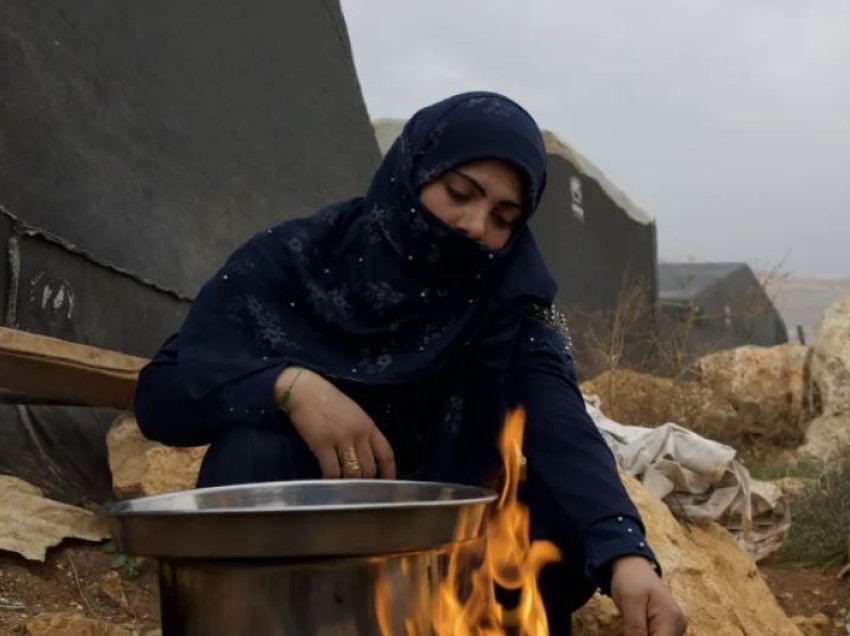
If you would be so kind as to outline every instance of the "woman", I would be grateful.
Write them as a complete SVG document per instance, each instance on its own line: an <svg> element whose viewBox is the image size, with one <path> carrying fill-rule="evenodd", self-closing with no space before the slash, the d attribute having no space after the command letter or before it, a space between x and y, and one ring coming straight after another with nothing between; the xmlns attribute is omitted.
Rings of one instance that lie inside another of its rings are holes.
<svg viewBox="0 0 850 636"><path fill-rule="evenodd" d="M508 408L526 406L527 502L531 511L533 537L555 541L565 559L543 570L541 582L552 634L569 634L570 614L598 587L612 594L633 634L679 634L683 624L680 610L661 581L638 514L618 478L613 458L586 412L577 384L566 331L552 304L556 288L527 226L546 184L546 153L537 124L517 103L494 93L465 93L418 111L388 152L365 197L330 206L305 219L286 222L260 233L238 250L200 292L180 332L169 340L141 375L136 400L137 422L148 437L173 445L212 444L200 469L199 486L319 477L414 479L483 484L499 469L496 438Z"/></svg>

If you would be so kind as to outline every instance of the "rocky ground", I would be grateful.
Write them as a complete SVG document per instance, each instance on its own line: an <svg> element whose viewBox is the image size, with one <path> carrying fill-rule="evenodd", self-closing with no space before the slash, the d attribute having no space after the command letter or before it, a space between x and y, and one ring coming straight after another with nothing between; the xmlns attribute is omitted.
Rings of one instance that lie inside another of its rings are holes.
<svg viewBox="0 0 850 636"><path fill-rule="evenodd" d="M51 550L45 563L32 563L9 553L0 553L0 634L63 634L55 628L61 619L71 629L64 634L78 636L147 636L160 626L155 562L146 561L138 564L138 571L121 573L112 567L115 557L107 546L74 542ZM784 611L801 623L802 633L826 636L847 636L846 617L850 607L850 579L836 580L837 568L804 568L779 562L760 565L759 570ZM53 621L33 622L37 615L48 615ZM124 590L126 606L121 600L115 589ZM104 624L88 623L81 619L93 619ZM75 623L70 617L79 617Z"/></svg>
<svg viewBox="0 0 850 636"><path fill-rule="evenodd" d="M801 630L806 634L829 636L847 636L850 632L848 625L850 618L850 582L849 578L837 579L836 575L840 568L836 566L821 568L800 566L767 561L759 565L759 570L782 607L789 616L809 619L800 623Z"/></svg>
<svg viewBox="0 0 850 636"><path fill-rule="evenodd" d="M125 566L123 574L112 566L116 558L105 543L100 545L78 542L68 542L51 550L45 563L31 562L9 552L0 552L0 634L63 634L85 636L120 636L124 634L145 634L159 627L159 602L156 575L156 563L141 562L134 572ZM105 622L112 631L86 623L82 618ZM57 626L63 623L67 626L64 632Z"/></svg>

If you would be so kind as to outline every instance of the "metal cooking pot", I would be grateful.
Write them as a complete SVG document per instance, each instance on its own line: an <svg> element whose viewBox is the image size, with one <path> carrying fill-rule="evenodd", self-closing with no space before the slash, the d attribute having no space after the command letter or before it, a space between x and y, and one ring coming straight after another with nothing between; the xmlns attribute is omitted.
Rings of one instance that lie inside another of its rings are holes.
<svg viewBox="0 0 850 636"><path fill-rule="evenodd" d="M448 550L456 544L481 541L487 512L496 494L478 487L435 483L376 480L324 480L253 484L191 490L113 503L102 508L118 548L124 552L159 559L163 636L185 635L248 634L299 636L360 636L404 634L403 622L414 617L426 622ZM375 586L382 588L385 599L380 617L376 611ZM427 624L418 627L427 634Z"/></svg>

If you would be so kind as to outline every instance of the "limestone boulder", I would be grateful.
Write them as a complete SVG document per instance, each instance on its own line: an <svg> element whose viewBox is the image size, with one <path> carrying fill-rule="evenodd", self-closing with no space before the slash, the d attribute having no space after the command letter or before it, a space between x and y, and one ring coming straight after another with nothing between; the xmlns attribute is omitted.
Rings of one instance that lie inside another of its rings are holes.
<svg viewBox="0 0 850 636"><path fill-rule="evenodd" d="M819 402L822 413L809 424L805 436L805 443L800 449L802 453L821 461L828 462L847 453L850 448L850 295L829 306L818 324L809 367L811 390Z"/></svg>
<svg viewBox="0 0 850 636"><path fill-rule="evenodd" d="M207 447L178 448L166 446L146 439L140 431L134 418L130 416L122 416L115 422L107 435L108 461L112 475L113 492L120 498L128 498L194 488L202 460Z"/></svg>
<svg viewBox="0 0 850 636"><path fill-rule="evenodd" d="M850 412L850 296L846 296L829 307L822 316L816 331L810 367L812 382L818 393L823 413L827 415Z"/></svg>
<svg viewBox="0 0 850 636"><path fill-rule="evenodd" d="M792 506L806 497L812 488L816 486L817 482L816 478L804 477L797 477L785 476L770 482L779 487Z"/></svg>
<svg viewBox="0 0 850 636"><path fill-rule="evenodd" d="M670 403L675 390L673 382L666 379L622 369L606 371L590 380L583 382L580 387L585 396L595 396L600 400L599 407L608 417L625 424L634 425L655 426L670 421L671 411Z"/></svg>
<svg viewBox="0 0 850 636"><path fill-rule="evenodd" d="M798 449L800 454L825 464L829 464L846 457L850 448L850 410L845 413L832 415L822 415L809 422L804 444Z"/></svg>
<svg viewBox="0 0 850 636"><path fill-rule="evenodd" d="M110 536L103 520L87 510L45 498L40 489L16 477L0 474L0 549L17 553L29 560L45 561L47 548L57 545L67 538L83 539L89 541L100 541Z"/></svg>
<svg viewBox="0 0 850 636"><path fill-rule="evenodd" d="M668 422L674 422L705 436L726 443L734 444L736 440L730 433L736 430L737 413L729 402L709 388L692 381L677 381L623 369L607 371L581 385L582 393L587 396L594 395L600 400L599 407L609 418L624 424L654 427Z"/></svg>
<svg viewBox="0 0 850 636"><path fill-rule="evenodd" d="M694 367L702 387L711 391L721 400L731 405L735 412L735 421L739 431L761 437L770 442L787 446L800 444L803 433L802 424L808 417L806 385L806 365L810 349L801 344L786 344L772 347L745 346L706 355L695 362Z"/></svg>
<svg viewBox="0 0 850 636"><path fill-rule="evenodd" d="M25 626L25 633L29 636L135 636L135 631L123 626L96 619L86 617L76 612L48 612L39 614L29 620Z"/></svg>
<svg viewBox="0 0 850 636"><path fill-rule="evenodd" d="M801 636L800 630L785 614L758 571L755 563L726 530L715 524L683 527L673 516L666 505L625 472L621 472L621 476L647 527L648 538L664 570L664 579L686 614L689 622L688 634L692 636L743 636L753 634L770 634L776 636ZM618 612L610 598L597 595L574 616L575 633L584 636L621 636L623 627Z"/></svg>

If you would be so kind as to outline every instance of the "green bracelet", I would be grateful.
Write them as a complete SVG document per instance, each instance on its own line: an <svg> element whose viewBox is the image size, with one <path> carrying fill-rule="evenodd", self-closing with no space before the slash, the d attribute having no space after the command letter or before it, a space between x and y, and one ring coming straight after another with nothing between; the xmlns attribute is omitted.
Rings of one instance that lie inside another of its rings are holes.
<svg viewBox="0 0 850 636"><path fill-rule="evenodd" d="M296 372L292 380L282 394L278 402L279 406L284 413L288 415L288 405L293 387L305 369L302 367L298 367Z"/></svg>

